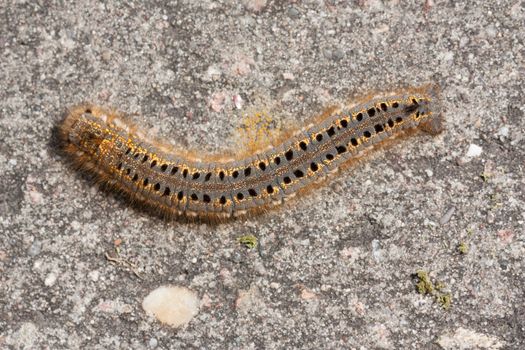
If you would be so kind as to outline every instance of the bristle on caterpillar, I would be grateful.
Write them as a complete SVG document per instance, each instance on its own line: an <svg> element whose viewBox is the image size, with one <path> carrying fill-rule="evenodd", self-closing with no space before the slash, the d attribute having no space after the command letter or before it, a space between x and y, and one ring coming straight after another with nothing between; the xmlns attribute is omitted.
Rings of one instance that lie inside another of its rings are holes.
<svg viewBox="0 0 525 350"><path fill-rule="evenodd" d="M293 197L299 192L303 192L370 149L400 135L419 130L435 135L442 131L442 117L437 85L427 85L417 88L408 88L381 96L374 96L355 104L331 109L321 117L311 119L305 128L289 133L274 146L235 159L215 156L192 156L188 153L147 138L145 133L116 112L88 104L75 107L69 113L61 125L60 134L66 151L81 168L97 175L100 180L114 189L125 194L135 202L148 206L169 217L178 216L193 218L218 220L265 211Z"/></svg>

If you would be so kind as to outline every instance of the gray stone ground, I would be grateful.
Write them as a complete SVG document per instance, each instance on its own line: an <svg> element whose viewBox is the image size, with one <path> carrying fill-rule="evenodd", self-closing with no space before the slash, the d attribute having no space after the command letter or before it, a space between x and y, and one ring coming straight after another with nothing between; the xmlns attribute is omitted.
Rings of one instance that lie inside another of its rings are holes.
<svg viewBox="0 0 525 350"><path fill-rule="evenodd" d="M440 349L469 348L516 349L525 347L525 243L525 121L525 0L351 1L161 1L116 3L6 0L0 6L0 348L14 349L271 348ZM425 135L405 140L372 156L299 201L265 215L218 225L161 221L100 190L69 167L52 142L53 131L68 107L85 100L130 113L131 120L180 146L214 152L235 147L243 115L265 110L279 127L300 126L329 105L343 102L352 95L430 81L441 84L446 112L446 132L435 138ZM199 295L200 311L187 325L177 330L161 324L141 310L142 299L152 290L162 285L185 286ZM439 295L451 295L451 306L446 310L435 296L418 294L414 274L421 269L429 273L431 282L445 284ZM261 243L256 250L238 244L239 236L253 233ZM128 263L109 262L105 253Z"/></svg>

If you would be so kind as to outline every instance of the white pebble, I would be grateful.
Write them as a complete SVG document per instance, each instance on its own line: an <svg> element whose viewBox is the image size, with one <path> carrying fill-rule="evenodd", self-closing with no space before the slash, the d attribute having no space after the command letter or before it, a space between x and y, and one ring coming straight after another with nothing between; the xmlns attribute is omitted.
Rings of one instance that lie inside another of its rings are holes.
<svg viewBox="0 0 525 350"><path fill-rule="evenodd" d="M237 94L232 97L234 105L235 105L236 109L242 109L244 101L240 95Z"/></svg>
<svg viewBox="0 0 525 350"><path fill-rule="evenodd" d="M482 154L482 147L479 146L475 144L470 144L470 145L466 154L466 158L467 157L471 158L478 157Z"/></svg>
<svg viewBox="0 0 525 350"><path fill-rule="evenodd" d="M149 347L152 348L156 348L158 344L158 342L156 338L151 338L149 342Z"/></svg>
<svg viewBox="0 0 525 350"><path fill-rule="evenodd" d="M500 128L498 132L498 135L503 138L508 138L509 134L509 128L508 126L504 126Z"/></svg>
<svg viewBox="0 0 525 350"><path fill-rule="evenodd" d="M221 71L218 67L214 66L209 66L205 74L204 80L209 81L215 81L219 79L221 75Z"/></svg>
<svg viewBox="0 0 525 350"><path fill-rule="evenodd" d="M283 74L283 78L286 80L293 80L295 79L295 75L294 77L293 73L286 72L284 73Z"/></svg>
<svg viewBox="0 0 525 350"><path fill-rule="evenodd" d="M383 253L380 245L379 240L375 239L373 240L372 241L372 254L375 261L379 262L381 261L383 257Z"/></svg>
<svg viewBox="0 0 525 350"><path fill-rule="evenodd" d="M160 322L165 323L173 327L179 327L186 324L198 313L199 301L195 293L188 289L183 287L174 287L162 286L152 291L143 301L142 306L147 313L157 318Z"/></svg>
<svg viewBox="0 0 525 350"><path fill-rule="evenodd" d="M99 280L100 273L98 272L100 271L94 270L90 272L89 272L88 276L89 276L91 280L95 282Z"/></svg>
<svg viewBox="0 0 525 350"><path fill-rule="evenodd" d="M495 336L476 332L476 331L460 327L452 333L451 331L442 334L437 340L437 344L439 344L441 348L446 350L459 349L499 349L505 347L507 344Z"/></svg>
<svg viewBox="0 0 525 350"><path fill-rule="evenodd" d="M280 288L280 284L276 282L271 282L269 286L271 286L269 287L276 290Z"/></svg>
<svg viewBox="0 0 525 350"><path fill-rule="evenodd" d="M55 284L55 283L57 279L57 275L55 273L51 272L52 273L49 273L45 279L44 284L49 287Z"/></svg>

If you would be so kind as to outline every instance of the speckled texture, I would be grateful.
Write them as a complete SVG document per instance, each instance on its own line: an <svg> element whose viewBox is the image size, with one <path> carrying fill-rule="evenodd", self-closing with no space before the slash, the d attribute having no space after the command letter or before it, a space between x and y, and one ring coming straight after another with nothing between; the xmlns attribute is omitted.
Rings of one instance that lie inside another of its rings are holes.
<svg viewBox="0 0 525 350"><path fill-rule="evenodd" d="M487 343L470 345L516 349L525 346L524 210L525 124L525 1L381 1L377 0L280 2L281 1L165 1L105 5L87 1L75 3L17 1L0 4L0 348L232 348L439 348L457 341L466 345L473 334ZM179 146L213 152L234 147L243 136L236 132L245 114L264 110L281 128L300 126L331 104L340 103L352 95L430 81L442 85L447 131L438 137L419 136L375 153L305 198L266 215L215 226L195 223L163 222L105 193L69 167L52 140L54 131L67 108L83 100L126 111L134 122ZM177 330L161 325L142 311L141 302L153 289L163 285L185 286L200 296L200 310L187 326ZM442 281L452 296L452 306L446 311L431 296L417 294L413 274L420 270L428 271L433 282ZM240 236L249 234L258 237L258 248L250 250L237 242Z"/></svg>

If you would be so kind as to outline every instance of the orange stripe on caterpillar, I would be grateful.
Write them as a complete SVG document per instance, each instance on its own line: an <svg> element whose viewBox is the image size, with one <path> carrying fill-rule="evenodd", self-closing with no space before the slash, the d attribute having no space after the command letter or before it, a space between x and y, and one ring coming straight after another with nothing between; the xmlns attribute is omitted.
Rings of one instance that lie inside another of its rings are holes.
<svg viewBox="0 0 525 350"><path fill-rule="evenodd" d="M354 105L332 109L303 128L281 140L276 146L241 157L224 159L216 156L196 157L159 142L146 138L146 134L117 113L92 105L85 105L74 108L66 118L61 127L61 135L66 150L77 164L95 174L104 182L138 202L169 216L199 217L205 219L219 219L265 210L294 196L325 177L361 154L386 140L416 130L422 130L437 135L442 129L442 120L438 89L434 84L417 88L409 88L380 96L373 96Z"/></svg>

